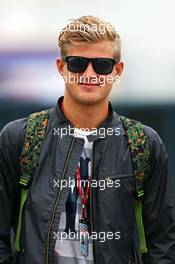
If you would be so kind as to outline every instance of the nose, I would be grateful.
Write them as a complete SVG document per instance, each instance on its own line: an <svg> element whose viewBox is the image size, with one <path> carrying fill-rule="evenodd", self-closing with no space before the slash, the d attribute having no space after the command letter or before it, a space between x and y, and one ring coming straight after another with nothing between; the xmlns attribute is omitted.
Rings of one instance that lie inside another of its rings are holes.
<svg viewBox="0 0 175 264"><path fill-rule="evenodd" d="M90 76L88 77L96 75L96 73L93 68L93 66L91 62L89 62L87 67L85 71L83 73L84 76Z"/></svg>

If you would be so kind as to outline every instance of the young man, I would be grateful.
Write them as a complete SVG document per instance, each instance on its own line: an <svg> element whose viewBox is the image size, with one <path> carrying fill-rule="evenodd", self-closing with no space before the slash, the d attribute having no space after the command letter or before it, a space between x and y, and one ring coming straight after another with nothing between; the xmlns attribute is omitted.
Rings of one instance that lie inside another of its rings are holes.
<svg viewBox="0 0 175 264"><path fill-rule="evenodd" d="M20 163L20 157L23 147L27 123L27 118L16 120L6 125L1 132L0 137L0 264L10 264L14 262L22 264L89 264L93 263L102 264L121 264L136 263L136 258L133 263L133 251L135 219L135 201L136 183L127 136L120 116L114 112L109 101L109 95L113 85L117 81L123 70L123 63L120 59L121 55L120 37L112 26L96 17L85 16L71 22L61 33L59 37L59 44L61 56L57 61L57 67L65 82L65 90L64 97L59 98L56 105L49 114L47 129L41 149L39 163L34 172L28 196L23 212L20 240L21 249L16 258L13 257L10 240L10 229L17 223L20 201L20 196L19 178L21 174ZM143 264L175 264L175 210L170 180L168 173L168 157L164 146L159 136L152 128L144 126L144 133L148 139L150 171L144 178L144 197L142 202L144 227L148 252L142 255Z"/></svg>

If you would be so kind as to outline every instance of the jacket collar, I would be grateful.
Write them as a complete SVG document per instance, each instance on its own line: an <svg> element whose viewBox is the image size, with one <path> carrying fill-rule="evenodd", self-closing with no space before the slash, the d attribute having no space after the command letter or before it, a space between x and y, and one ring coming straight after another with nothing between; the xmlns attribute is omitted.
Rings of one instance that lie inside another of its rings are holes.
<svg viewBox="0 0 175 264"><path fill-rule="evenodd" d="M101 128L105 128L106 129L110 127L114 127L112 128L119 126L122 131L121 130L121 134L125 134L125 132L123 128L123 126L121 126L122 121L121 120L119 115L114 111L111 103L109 102L110 115L101 125L97 130ZM59 124L64 126L68 126L69 124L72 128L73 126L71 123L65 116L61 109L61 102L62 102L64 97L62 95L58 100L56 105L55 107L56 113L58 120ZM94 136L93 134L88 136L89 141L94 140L99 138L98 132L96 136L96 133Z"/></svg>

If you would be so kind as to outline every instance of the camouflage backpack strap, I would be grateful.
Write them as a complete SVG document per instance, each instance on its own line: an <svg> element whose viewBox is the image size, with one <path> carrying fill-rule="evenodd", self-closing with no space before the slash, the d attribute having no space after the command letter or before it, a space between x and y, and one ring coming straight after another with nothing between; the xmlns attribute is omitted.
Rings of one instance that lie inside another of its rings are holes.
<svg viewBox="0 0 175 264"><path fill-rule="evenodd" d="M30 114L27 121L26 135L25 136L24 143L22 151L20 158L21 171L21 175L19 181L19 183L21 187L21 194L19 214L16 233L14 245L14 251L15 253L20 251L21 250L20 243L20 237L22 220L23 208L28 195L29 188L32 180L32 177L37 166L39 161L40 151L45 134L47 125L48 123L48 116L51 110L52 109L48 109L37 113Z"/></svg>
<svg viewBox="0 0 175 264"><path fill-rule="evenodd" d="M148 174L150 170L149 157L149 153L148 140L145 134L144 133L143 126L140 122L121 116L128 139L131 155L134 172L136 179L136 191L135 212L136 220L138 233L139 235L140 247L141 253L146 253L147 251L145 235L142 214L142 199L141 199L144 195L144 190L143 183L144 175Z"/></svg>

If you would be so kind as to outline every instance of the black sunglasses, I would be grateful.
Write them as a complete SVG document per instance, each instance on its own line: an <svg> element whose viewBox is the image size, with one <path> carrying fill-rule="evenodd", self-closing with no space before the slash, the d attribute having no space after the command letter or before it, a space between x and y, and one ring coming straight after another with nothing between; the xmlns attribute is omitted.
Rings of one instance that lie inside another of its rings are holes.
<svg viewBox="0 0 175 264"><path fill-rule="evenodd" d="M67 67L70 72L77 73L82 73L87 69L89 62L91 62L94 70L97 74L106 75L111 73L113 69L114 65L118 62L114 59L110 58L89 58L77 56L68 56L64 58L67 63Z"/></svg>

